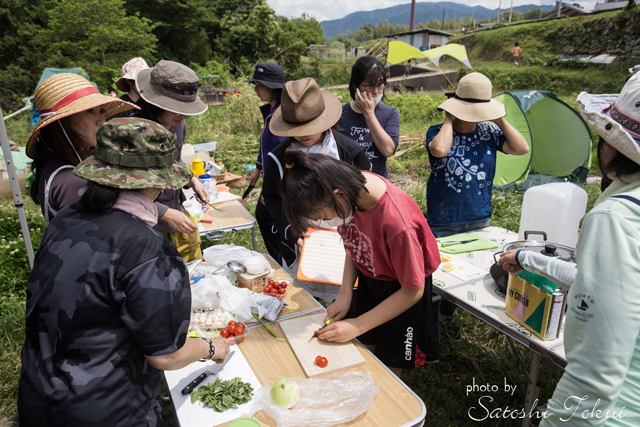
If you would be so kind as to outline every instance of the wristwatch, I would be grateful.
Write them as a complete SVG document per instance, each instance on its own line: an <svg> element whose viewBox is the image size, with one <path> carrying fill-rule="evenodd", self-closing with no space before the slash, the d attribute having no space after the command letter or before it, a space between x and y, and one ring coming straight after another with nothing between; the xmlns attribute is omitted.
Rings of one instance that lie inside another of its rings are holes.
<svg viewBox="0 0 640 427"><path fill-rule="evenodd" d="M201 337L201 339L205 340L208 342L209 346L209 358L207 359L200 359L200 361L203 361L212 360L214 356L215 352L215 347L212 341L207 337Z"/></svg>

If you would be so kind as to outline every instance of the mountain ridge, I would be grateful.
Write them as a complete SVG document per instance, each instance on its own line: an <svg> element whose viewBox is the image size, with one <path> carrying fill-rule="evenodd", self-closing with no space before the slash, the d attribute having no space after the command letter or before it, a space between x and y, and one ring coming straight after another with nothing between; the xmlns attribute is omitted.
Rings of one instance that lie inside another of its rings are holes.
<svg viewBox="0 0 640 427"><path fill-rule="evenodd" d="M368 23L376 26L379 20L388 20L389 24L396 25L409 25L411 3L368 11L360 11L351 13L339 19L320 21L326 37L334 37L341 33L348 34L348 31L355 31ZM482 6L468 6L463 4L451 2L416 2L415 24L425 23L433 19L442 20L443 7L445 11L445 20L474 16L478 20L496 17L499 9L489 9ZM514 7L513 10L522 13L535 8L540 8L540 5L531 4ZM547 11L555 8L549 4L542 8ZM509 8L502 8L501 10L509 10Z"/></svg>

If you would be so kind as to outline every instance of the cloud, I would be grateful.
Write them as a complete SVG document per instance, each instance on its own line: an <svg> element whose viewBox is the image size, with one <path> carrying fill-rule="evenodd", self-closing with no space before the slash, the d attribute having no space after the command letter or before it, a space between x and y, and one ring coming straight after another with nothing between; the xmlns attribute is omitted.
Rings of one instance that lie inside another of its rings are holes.
<svg viewBox="0 0 640 427"><path fill-rule="evenodd" d="M410 4L410 0L369 0L365 3L357 0L267 0L267 3L275 10L276 14L290 18L300 17L304 13L315 18L319 21L339 19L353 12L375 10L403 4ZM473 0L463 2L470 6L483 6L490 9L497 9L500 4L503 9L507 9L512 5L510 0ZM513 6L528 5L540 5L540 0L513 0ZM570 3L579 3L587 10L592 10L596 0L577 0ZM555 4L555 0L543 0L543 3L547 6ZM457 3L464 3L460 1Z"/></svg>

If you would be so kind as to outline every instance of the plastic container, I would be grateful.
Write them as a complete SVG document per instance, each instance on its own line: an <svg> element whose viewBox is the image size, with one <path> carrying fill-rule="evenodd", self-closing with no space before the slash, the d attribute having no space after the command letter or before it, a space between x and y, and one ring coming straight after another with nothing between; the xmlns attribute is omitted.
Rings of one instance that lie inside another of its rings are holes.
<svg viewBox="0 0 640 427"><path fill-rule="evenodd" d="M212 176L209 174L203 174L198 176L199 180L207 191L207 192L211 193L211 188L214 187Z"/></svg>
<svg viewBox="0 0 640 427"><path fill-rule="evenodd" d="M586 191L574 183L552 183L529 188L524 195L518 240L525 240L524 231L543 231L547 233L547 241L575 248L577 244L580 220L585 216L588 197ZM534 237L539 240L539 234Z"/></svg>

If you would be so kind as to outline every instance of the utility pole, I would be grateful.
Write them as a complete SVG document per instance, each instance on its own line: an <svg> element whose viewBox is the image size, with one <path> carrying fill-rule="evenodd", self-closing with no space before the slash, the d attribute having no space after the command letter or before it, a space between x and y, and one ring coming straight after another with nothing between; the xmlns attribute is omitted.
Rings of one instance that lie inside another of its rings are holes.
<svg viewBox="0 0 640 427"><path fill-rule="evenodd" d="M513 5L513 0L511 0L510 12L509 17L509 25L512 21L512 17Z"/></svg>
<svg viewBox="0 0 640 427"><path fill-rule="evenodd" d="M414 31L415 23L415 16L416 0L412 0L410 14L410 26L409 31Z"/></svg>
<svg viewBox="0 0 640 427"><path fill-rule="evenodd" d="M557 17L559 17L561 16L561 12L562 2L561 0L557 0L556 2L557 8Z"/></svg>
<svg viewBox="0 0 640 427"><path fill-rule="evenodd" d="M539 19L541 19L543 14L543 9L544 3L543 5L543 0L541 0L540 14Z"/></svg>
<svg viewBox="0 0 640 427"><path fill-rule="evenodd" d="M445 8L443 8L443 14L441 24L441 31L444 31L444 24L445 12Z"/></svg>
<svg viewBox="0 0 640 427"><path fill-rule="evenodd" d="M501 1L503 0L500 0L499 4L498 13L498 22L499 24L502 20L501 17L500 13L501 15Z"/></svg>

